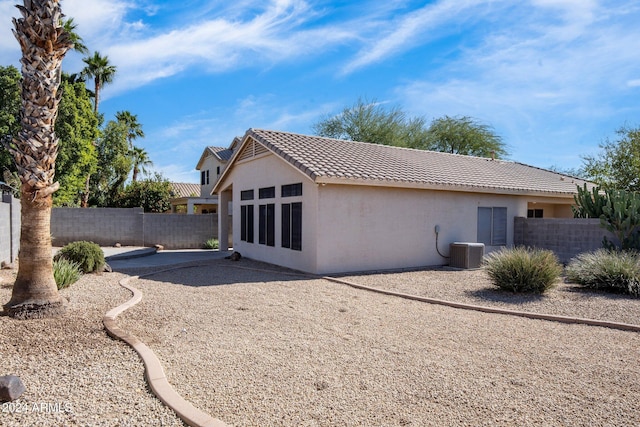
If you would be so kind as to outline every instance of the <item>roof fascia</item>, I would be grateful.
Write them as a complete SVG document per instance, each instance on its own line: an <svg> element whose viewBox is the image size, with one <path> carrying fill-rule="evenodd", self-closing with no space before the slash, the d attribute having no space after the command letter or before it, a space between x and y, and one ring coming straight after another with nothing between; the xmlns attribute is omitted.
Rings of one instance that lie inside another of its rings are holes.
<svg viewBox="0 0 640 427"><path fill-rule="evenodd" d="M381 187L411 189L460 192L490 194L539 197L564 198L573 198L574 193L550 192L486 187L479 187L463 185L437 184L431 184L411 182L375 180L367 180L348 178L326 177L322 176L315 179L316 184L323 185L353 185L375 187Z"/></svg>

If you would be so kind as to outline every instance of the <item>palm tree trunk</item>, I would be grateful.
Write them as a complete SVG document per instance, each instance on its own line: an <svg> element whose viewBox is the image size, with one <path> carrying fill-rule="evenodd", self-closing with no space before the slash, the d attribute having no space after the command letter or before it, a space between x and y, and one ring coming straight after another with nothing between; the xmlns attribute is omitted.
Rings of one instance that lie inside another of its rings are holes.
<svg viewBox="0 0 640 427"><path fill-rule="evenodd" d="M52 197L48 195L48 202L45 206L40 202L34 203L24 192L21 201L21 231L19 257L19 268L11 299L4 308L11 317L20 318L38 318L59 315L64 312L64 302L58 291L53 275L50 226L51 204Z"/></svg>
<svg viewBox="0 0 640 427"><path fill-rule="evenodd" d="M94 91L95 100L94 107L94 112L98 114L99 97L100 85L100 81L97 75L94 79L94 86L95 84Z"/></svg>
<svg viewBox="0 0 640 427"><path fill-rule="evenodd" d="M14 158L21 181L21 234L18 261L19 268L11 299L3 308L9 315L16 318L37 318L58 315L64 311L64 303L58 292L53 274L50 223L52 196L59 186L54 180L58 143L54 130L61 94L59 90L62 58L73 44L61 25L62 15L58 0L24 0L24 6L18 6L23 18L13 20L15 28L14 33L20 44L22 52L21 130L8 148Z"/></svg>

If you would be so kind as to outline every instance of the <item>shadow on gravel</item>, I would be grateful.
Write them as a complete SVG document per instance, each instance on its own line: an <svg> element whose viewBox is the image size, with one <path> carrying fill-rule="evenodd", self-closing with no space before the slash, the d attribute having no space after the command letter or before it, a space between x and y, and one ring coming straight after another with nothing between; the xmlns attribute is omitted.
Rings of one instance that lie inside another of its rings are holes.
<svg viewBox="0 0 640 427"><path fill-rule="evenodd" d="M537 294L522 294L488 288L481 289L470 291L465 291L466 295L479 299L493 302L497 302L509 304L524 304L538 302L547 298L543 295Z"/></svg>
<svg viewBox="0 0 640 427"><path fill-rule="evenodd" d="M244 258L239 261L231 261L226 259L216 260L199 263L191 263L180 266L168 266L167 268L179 268L169 271L154 273L152 269L139 274L144 275L140 280L144 280L182 285L193 287L203 287L239 284L296 281L313 279L314 277L304 273Z"/></svg>

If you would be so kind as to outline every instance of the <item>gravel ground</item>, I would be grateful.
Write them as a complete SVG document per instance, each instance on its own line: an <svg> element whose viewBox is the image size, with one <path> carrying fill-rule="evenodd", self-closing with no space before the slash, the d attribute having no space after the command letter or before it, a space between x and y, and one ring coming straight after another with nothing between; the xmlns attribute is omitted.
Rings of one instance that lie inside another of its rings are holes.
<svg viewBox="0 0 640 427"><path fill-rule="evenodd" d="M159 357L175 390L199 408L234 426L640 426L640 334L583 325L572 325L454 309L358 290L325 280L242 268L260 268L265 266L245 259L236 264L225 260L159 274L131 282L145 294L142 302L119 317L120 324L146 342ZM637 323L640 300L578 292L562 286L547 297L523 298L487 291L488 283L482 272L419 271L388 275L356 276L348 279L434 297L567 314Z"/></svg>
<svg viewBox="0 0 640 427"><path fill-rule="evenodd" d="M60 293L69 300L67 315L57 319L18 321L0 315L0 375L14 374L21 378L27 390L17 401L0 404L0 426L183 426L182 421L150 392L144 379L144 367L136 353L124 343L111 339L103 329L102 318L107 311L129 299L132 294L118 285L118 281L126 276L116 273L100 275L85 275L75 284ZM10 300L12 285L16 271L3 270L0 274L0 301L3 305Z"/></svg>
<svg viewBox="0 0 640 427"><path fill-rule="evenodd" d="M340 278L363 285L419 296L478 305L504 308L514 310L595 319L640 325L640 300L626 295L588 290L577 285L565 283L561 281L543 295L533 295L515 294L500 290L491 285L487 275L483 270L471 270L455 271L443 269L386 273L340 276Z"/></svg>

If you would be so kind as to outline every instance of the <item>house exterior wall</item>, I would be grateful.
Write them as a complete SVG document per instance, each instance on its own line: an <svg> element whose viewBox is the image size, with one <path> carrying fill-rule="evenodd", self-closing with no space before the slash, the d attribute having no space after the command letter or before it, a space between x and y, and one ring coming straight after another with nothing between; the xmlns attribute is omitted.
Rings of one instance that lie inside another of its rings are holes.
<svg viewBox="0 0 640 427"><path fill-rule="evenodd" d="M317 186L311 179L272 154L268 154L249 160L236 163L227 180L233 184L232 194L233 238L233 248L244 256L254 259L295 269L311 272L315 271L316 250L317 194ZM302 250L298 251L282 247L281 235L282 229L281 219L283 203L293 203L302 201ZM259 222L258 205L275 203L275 247L259 244ZM249 243L241 240L241 205L254 205L254 243ZM281 185L303 183L302 196L281 198ZM275 186L275 199L259 199L259 188ZM254 190L254 200L241 201L241 191Z"/></svg>
<svg viewBox="0 0 640 427"><path fill-rule="evenodd" d="M337 184L318 185L299 170L273 154L269 153L236 162L226 177L221 191L232 189L233 248L245 257L317 274L441 265L446 265L449 261L437 253L434 227L439 226L438 248L443 255L448 255L450 242L478 242L478 207L498 207L507 209L506 230L506 241L509 246L514 244L514 217L526 217L530 203L546 204L559 212L570 208L569 200L515 195L505 195ZM302 251L297 251L282 247L281 236L282 203L302 202ZM275 246L259 244L259 204L275 204ZM254 243L241 240L241 209L242 205L253 205ZM281 185L303 183L303 196L281 198ZM259 188L275 186L275 198L259 200ZM241 201L241 191L254 190L254 200ZM502 246L487 246L486 253Z"/></svg>
<svg viewBox="0 0 640 427"><path fill-rule="evenodd" d="M217 174L217 170L219 166L221 173L223 169L223 163L215 156L210 154L209 156L205 158L200 169L201 174L204 171L209 171L209 183L201 186L200 197L206 198L211 196L211 192L215 184L219 177L219 174Z"/></svg>
<svg viewBox="0 0 640 427"><path fill-rule="evenodd" d="M447 264L448 260L439 255L436 249L435 225L439 226L438 248L443 255L448 255L450 242L477 242L477 227L478 207L507 207L507 245L513 245L513 217L526 215L527 201L522 197L439 191L340 185L328 185L319 187L318 207L318 257L316 273L320 274L364 270L416 267ZM486 252L497 248L487 247Z"/></svg>

